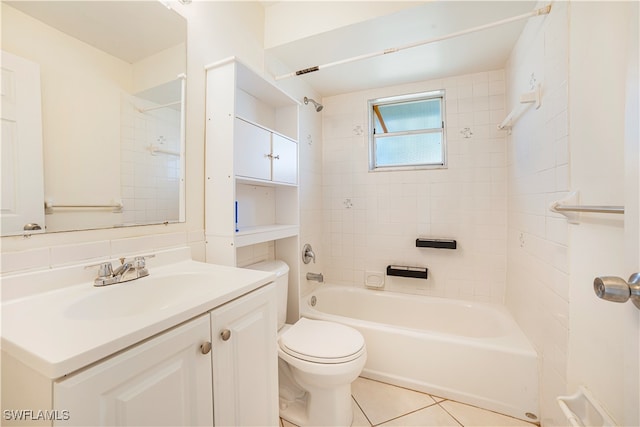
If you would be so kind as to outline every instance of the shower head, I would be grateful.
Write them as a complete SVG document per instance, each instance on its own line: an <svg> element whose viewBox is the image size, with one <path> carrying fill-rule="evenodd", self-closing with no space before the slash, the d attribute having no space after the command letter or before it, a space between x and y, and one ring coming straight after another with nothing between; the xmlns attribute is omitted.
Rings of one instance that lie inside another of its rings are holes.
<svg viewBox="0 0 640 427"><path fill-rule="evenodd" d="M310 98L307 98L305 95L304 100L304 104L307 105L310 101L315 106L316 112L320 112L323 108L323 105Z"/></svg>

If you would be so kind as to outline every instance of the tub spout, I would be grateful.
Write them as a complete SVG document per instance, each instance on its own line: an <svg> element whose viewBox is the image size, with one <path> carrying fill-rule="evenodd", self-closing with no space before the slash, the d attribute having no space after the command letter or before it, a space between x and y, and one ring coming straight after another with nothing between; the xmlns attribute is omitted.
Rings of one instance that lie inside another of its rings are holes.
<svg viewBox="0 0 640 427"><path fill-rule="evenodd" d="M312 273L310 272L306 274L306 278L307 280L316 281L320 283L323 283L324 279L322 273Z"/></svg>

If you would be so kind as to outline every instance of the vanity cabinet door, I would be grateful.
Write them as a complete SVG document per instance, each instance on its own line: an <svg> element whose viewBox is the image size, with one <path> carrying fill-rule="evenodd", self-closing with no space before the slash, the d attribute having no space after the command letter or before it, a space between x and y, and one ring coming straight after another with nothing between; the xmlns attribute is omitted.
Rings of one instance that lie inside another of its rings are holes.
<svg viewBox="0 0 640 427"><path fill-rule="evenodd" d="M152 426L170 425L174 426L201 425L211 426L213 422L212 376L211 369L210 334L209 316L205 315L179 326L63 380L54 383L54 409L68 411L69 420L55 423L55 425Z"/></svg>
<svg viewBox="0 0 640 427"><path fill-rule="evenodd" d="M277 313L275 291L275 284L272 283L264 287L212 311L211 315L213 350L212 362L213 366L213 384L215 425L224 426L279 426L277 347Z"/></svg>

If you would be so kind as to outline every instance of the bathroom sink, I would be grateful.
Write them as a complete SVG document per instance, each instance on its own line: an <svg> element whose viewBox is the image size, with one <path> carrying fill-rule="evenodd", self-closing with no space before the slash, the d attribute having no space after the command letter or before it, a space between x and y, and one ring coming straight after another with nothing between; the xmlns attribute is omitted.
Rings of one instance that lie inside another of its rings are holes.
<svg viewBox="0 0 640 427"><path fill-rule="evenodd" d="M214 286L211 275L200 273L183 273L160 275L152 275L139 279L103 287L95 287L90 295L81 298L72 304L66 309L65 314L72 318L93 320L142 315L150 311L160 311L183 303L205 293Z"/></svg>

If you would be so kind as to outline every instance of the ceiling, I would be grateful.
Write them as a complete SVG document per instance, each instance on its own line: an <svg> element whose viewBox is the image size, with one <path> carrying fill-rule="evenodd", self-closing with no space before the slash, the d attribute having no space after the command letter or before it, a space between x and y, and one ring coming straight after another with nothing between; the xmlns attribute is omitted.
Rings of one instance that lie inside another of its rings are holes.
<svg viewBox="0 0 640 427"><path fill-rule="evenodd" d="M266 50L293 72L354 57L400 47L491 23L535 10L536 1L432 1L388 15L290 42ZM303 79L316 91L324 97L376 87L381 87L503 68L527 20L523 19L515 22L457 37L337 66L324 68L314 72L288 78ZM528 19L544 19L537 17Z"/></svg>
<svg viewBox="0 0 640 427"><path fill-rule="evenodd" d="M52 27L132 64L168 48L184 43L186 39L186 20L176 12L168 10L162 3L155 1L28 1L6 1L6 3L13 7Z"/></svg>

